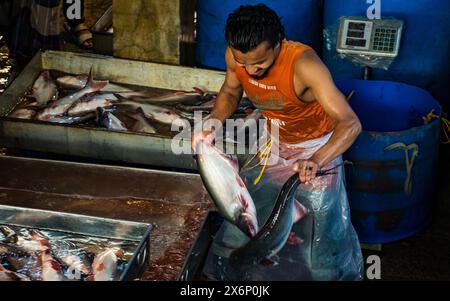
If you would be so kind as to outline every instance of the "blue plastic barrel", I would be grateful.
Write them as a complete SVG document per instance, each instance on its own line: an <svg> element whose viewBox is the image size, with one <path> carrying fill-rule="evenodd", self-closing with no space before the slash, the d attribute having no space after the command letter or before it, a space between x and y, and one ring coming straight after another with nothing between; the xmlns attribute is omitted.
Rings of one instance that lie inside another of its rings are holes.
<svg viewBox="0 0 450 301"><path fill-rule="evenodd" d="M450 57L450 45L448 41L450 34L450 19L449 12L450 2L446 0L416 0L412 1L398 0L375 0L381 2L381 18L393 17L404 21L404 29L400 46L399 55L390 66L388 71L381 69L373 69L371 80L386 80L406 83L423 88L431 92L433 96L442 103L450 105L449 100L450 93L448 88ZM333 26L337 27L338 21L341 16L367 16L367 10L373 4L368 4L366 0L324 0L324 30ZM335 47L328 49L324 45L323 50L323 59L336 79L362 79L363 69L336 55Z"/></svg>
<svg viewBox="0 0 450 301"><path fill-rule="evenodd" d="M433 110L437 116L442 112L439 104L426 90L402 83L383 81L345 80L335 82L339 88L346 96L354 89L354 94L350 101L351 106L360 119L363 130L355 142L344 155L345 159L353 162L352 166L346 167L347 189L353 224L362 243L385 243L409 237L425 227L430 222L436 181L440 126L440 120L437 118L425 125L422 118Z"/></svg>
<svg viewBox="0 0 450 301"><path fill-rule="evenodd" d="M278 13L285 28L286 37L291 40L299 41L312 46L320 55L322 40L322 0L285 0L281 1L273 0L244 1L234 0L197 0L197 26L196 57L197 65L204 67L225 70L226 67L224 58L226 46L225 35L225 25L229 14L240 6L249 4L253 5L263 3Z"/></svg>

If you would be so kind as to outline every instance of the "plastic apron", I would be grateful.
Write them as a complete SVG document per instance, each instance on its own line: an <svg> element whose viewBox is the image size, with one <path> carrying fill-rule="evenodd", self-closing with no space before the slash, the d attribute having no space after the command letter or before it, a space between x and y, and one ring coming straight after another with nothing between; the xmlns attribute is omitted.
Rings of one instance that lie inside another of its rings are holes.
<svg viewBox="0 0 450 301"><path fill-rule="evenodd" d="M301 184L296 193L296 199L309 210L308 214L292 226L292 230L297 238L293 241L288 241L276 256L276 263L267 265L261 264L256 265L249 269L243 274L232 269L228 264L228 257L232 251L248 242L249 238L234 225L225 220L215 237L206 260L203 272L209 278L219 280L256 280L260 281L283 280L362 280L363 260L357 235L351 223L347 196L345 187L344 168L339 166L336 174L315 178L307 184ZM332 132L325 136L295 145L289 145L274 141L270 149L278 146L279 152L270 151L270 159L274 164L263 166L262 160L252 168L244 168L241 172L241 177L244 181L255 203L259 226L262 227L270 215L280 190L287 179L294 173L292 166L298 159L308 159L330 139ZM342 163L342 158L338 157L322 168L327 169ZM257 184L253 183L261 174L263 167L264 171Z"/></svg>

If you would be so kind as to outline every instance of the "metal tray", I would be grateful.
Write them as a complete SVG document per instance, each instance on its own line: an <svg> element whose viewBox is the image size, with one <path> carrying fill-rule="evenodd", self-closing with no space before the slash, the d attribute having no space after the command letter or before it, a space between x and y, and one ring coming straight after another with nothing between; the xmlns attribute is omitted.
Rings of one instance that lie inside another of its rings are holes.
<svg viewBox="0 0 450 301"><path fill-rule="evenodd" d="M120 276L119 281L129 281L140 277L144 271L149 261L150 253L150 237L152 225L148 224L94 217L43 210L32 209L19 207L0 205L0 224L23 227L42 230L48 230L76 234L91 237L98 237L112 239L131 241L139 243L126 267Z"/></svg>
<svg viewBox="0 0 450 301"><path fill-rule="evenodd" d="M115 166L18 157L0 155L0 205L88 216L105 219L114 224L116 220L152 224L151 247L150 261L141 279L146 280L177 280L185 261L203 222L212 206L211 202L198 174L194 174ZM86 229L95 234L113 237L112 232L101 232L109 229ZM158 275L157 267L171 272L169 276ZM62 219L57 219L57 224L62 223ZM79 226L68 226L74 229ZM170 256L175 252L176 256Z"/></svg>
<svg viewBox="0 0 450 301"><path fill-rule="evenodd" d="M19 149L107 160L111 161L195 170L197 169L195 161L190 154L190 143L174 138L176 143L181 143L184 153L179 155L173 153L171 149L172 137L156 134L151 134L111 131L104 129L62 125L29 120L23 120L5 117L17 104L18 100L33 83L43 69L51 69L74 74L88 73L92 66L96 79L107 79L113 82L150 87L178 90L190 90L196 86L201 86L213 91L219 91L224 79L224 72L201 69L112 58L108 56L53 51L37 52L33 59L11 85L0 96L0 146Z"/></svg>

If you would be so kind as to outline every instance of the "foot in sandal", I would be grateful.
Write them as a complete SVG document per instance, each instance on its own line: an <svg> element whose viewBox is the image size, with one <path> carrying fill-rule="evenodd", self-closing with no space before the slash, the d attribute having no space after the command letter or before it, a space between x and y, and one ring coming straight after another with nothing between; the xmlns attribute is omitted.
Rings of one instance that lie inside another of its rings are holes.
<svg viewBox="0 0 450 301"><path fill-rule="evenodd" d="M70 35L74 43L81 48L89 50L93 48L92 34L88 27L83 23L77 25L73 27L71 27L66 23L64 26L66 30Z"/></svg>

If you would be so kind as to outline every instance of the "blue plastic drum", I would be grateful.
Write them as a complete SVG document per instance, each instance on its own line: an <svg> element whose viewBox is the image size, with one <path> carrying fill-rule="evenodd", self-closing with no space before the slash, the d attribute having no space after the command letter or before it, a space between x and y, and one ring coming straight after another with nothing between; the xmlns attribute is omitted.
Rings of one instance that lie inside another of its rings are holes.
<svg viewBox="0 0 450 301"><path fill-rule="evenodd" d="M441 114L440 104L425 90L402 83L379 81L348 80L335 83L346 96L354 89L355 92L349 103L361 121L363 131L352 146L344 155L345 160L353 161L353 165L346 168L347 189L353 224L362 243L386 243L402 239L410 236L427 226L431 219L437 172L440 126L440 121L437 117L425 125L423 117L432 111L437 115Z"/></svg>
<svg viewBox="0 0 450 301"><path fill-rule="evenodd" d="M271 0L246 1L238 0L197 0L197 29L196 56L197 64L202 67L226 70L225 58L224 60L226 46L225 35L225 26L228 15L241 5L251 4L252 5L263 3L274 10L280 16L285 29L286 37L290 40L300 41L311 46L320 54L322 50L321 46L322 42L322 0L285 0L281 1Z"/></svg>

